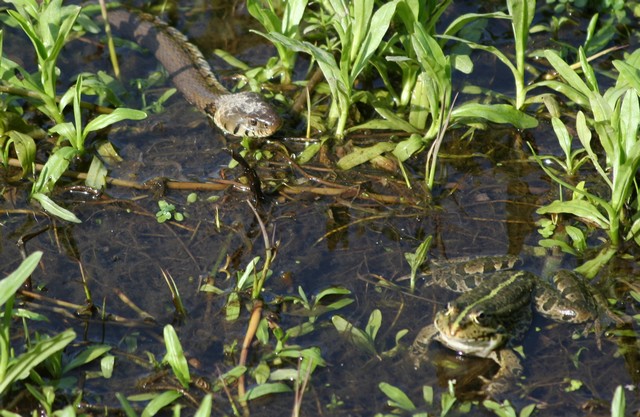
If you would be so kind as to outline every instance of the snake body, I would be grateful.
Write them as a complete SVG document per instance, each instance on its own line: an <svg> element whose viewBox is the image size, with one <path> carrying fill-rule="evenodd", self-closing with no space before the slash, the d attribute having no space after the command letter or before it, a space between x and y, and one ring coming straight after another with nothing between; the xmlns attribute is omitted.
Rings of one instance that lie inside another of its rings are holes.
<svg viewBox="0 0 640 417"><path fill-rule="evenodd" d="M238 136L266 137L272 135L283 124L276 110L258 94L251 92L231 93L219 83L200 51L179 31L151 15L135 13L122 9L108 11L108 22L118 35L134 40L152 52L156 58L166 69L173 83L188 101L213 119L216 125L225 132Z"/></svg>

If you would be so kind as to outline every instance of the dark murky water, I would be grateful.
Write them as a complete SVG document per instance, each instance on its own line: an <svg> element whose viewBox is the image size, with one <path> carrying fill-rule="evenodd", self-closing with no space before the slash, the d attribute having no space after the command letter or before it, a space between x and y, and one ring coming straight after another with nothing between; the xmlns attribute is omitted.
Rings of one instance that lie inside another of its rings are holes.
<svg viewBox="0 0 640 417"><path fill-rule="evenodd" d="M163 354L162 327L173 323L196 375L211 379L234 366L238 353L225 355L224 346L243 339L249 314L244 309L238 321L225 320L225 296L202 293L198 288L208 276L220 289L230 289L235 283L218 270L230 255L228 271L234 274L265 249L259 226L245 201L251 194L231 189L220 192L198 192L199 202L186 204L187 191L167 191L161 198L173 204L189 218L180 224L156 222L157 196L150 192L111 186L103 199L78 201L78 197L63 193L55 196L83 220L81 225L67 225L40 215L7 214L2 217L0 256L3 274L13 270L21 262L16 243L24 234L43 231L26 243L26 251L44 250L41 266L33 276L33 285L46 299L27 302L27 308L46 314L50 323L32 323L29 328L52 332L74 327L79 337L70 354L88 344L105 343L114 347L117 361L113 378L85 380L83 398L88 404L118 407L115 391L128 395L144 392L140 378L153 375L144 352L151 351L159 361ZM412 252L427 235L435 236L430 257L450 257L507 253L524 255L526 268L539 273L545 266L527 250L538 243L535 209L554 198L557 189L534 163L530 162L525 141L531 141L544 153L555 152L552 131L544 121L538 129L527 131L525 137L510 129L497 128L477 132L472 140L459 138L457 130L449 134L444 145L438 184L432 204L416 189L416 205L390 205L351 196L323 197L313 194L271 197L261 213L268 229L279 243L273 274L266 286L265 299L285 330L308 320L276 304L277 297L296 294L300 286L308 296L334 285L351 289L354 304L337 312L362 329L374 308L382 310L383 324L377 339L379 351L391 348L398 330L410 330L401 343L409 346L418 330L432 320L434 312L454 295L434 288L421 289L416 296L376 286L378 276L394 282L410 272L403 253ZM538 318L524 343L526 378L506 396L519 408L534 401L543 408L537 415L585 415L584 409L603 399L605 408L595 406L594 415L605 414L615 386L637 383L638 374L636 341L605 337L599 351L593 334L573 340L583 327L557 324ZM359 351L335 331L328 314L320 316L312 333L288 341L304 347L319 346L328 366L314 371L303 404L303 415L369 415L387 410L385 398L377 387L382 381L400 387L419 405L423 384L435 386L437 395L453 372L461 386L472 390L478 379L463 380L468 369L480 366L479 372L488 372L485 361L459 358L443 349L435 351L461 370L448 370L430 365L415 370L403 350L396 357L380 360ZM198 113L176 95L163 115L154 115L140 124L125 124L109 133L125 162L110 167L110 176L141 182L158 177L200 182L213 178L241 178L242 170L225 168L231 157L223 148L238 148L236 141L227 141ZM370 187L381 194L397 195L396 182L386 185L380 179L389 175L365 170L349 175L306 170L342 184ZM206 51L212 47L206 34L220 30L202 14L172 15L175 24ZM282 394L251 402L253 415L289 415L294 395ZM104 304L111 319L78 314L74 307L54 306L53 300L85 305L84 279L96 306ZM262 162L257 169L262 178L301 176L276 158L273 163ZM189 316L178 319L162 271L169 273L175 281ZM232 49L241 42L234 34L236 25L229 24L220 46ZM639 273L634 262L615 265L631 279ZM252 365L271 349L255 345L249 357ZM580 380L585 385L575 392L565 392L568 378ZM136 60L125 64L125 74L143 75ZM218 414L231 412L222 394L216 406ZM627 391L628 409L638 409L638 400ZM423 161L412 161L410 167L419 179ZM14 201L22 209L27 183ZM6 211L15 207L7 196L1 205ZM92 65L106 65L106 56L100 56ZM219 23L229 11L225 10L211 21ZM633 347L621 354L623 342ZM205 201L210 196L220 197L216 202ZM407 280L396 283L407 288Z"/></svg>

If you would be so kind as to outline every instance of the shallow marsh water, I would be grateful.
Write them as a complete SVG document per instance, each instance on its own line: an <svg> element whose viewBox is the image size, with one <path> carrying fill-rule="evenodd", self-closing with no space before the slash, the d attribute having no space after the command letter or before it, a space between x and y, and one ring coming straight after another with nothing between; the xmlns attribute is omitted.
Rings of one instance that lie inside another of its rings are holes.
<svg viewBox="0 0 640 417"><path fill-rule="evenodd" d="M251 193L230 189L218 192L198 192L198 202L186 204L187 191L168 191L161 197L151 192L111 186L103 197L95 200L64 191L55 196L84 221L79 225L64 224L39 215L7 214L1 219L0 264L5 275L19 264L18 238L40 231L26 243L27 252L41 250L45 253L32 285L48 299L25 301L28 308L45 314L50 322L29 324L29 329L54 332L73 327L79 335L69 355L89 344L104 343L113 346L117 361L112 379L97 378L84 380L84 401L89 405L118 407L115 392L132 395L172 384L164 375L150 381L157 373L145 366L147 350L162 359L162 326L173 323L196 375L211 379L235 365L238 354L226 355L224 346L243 339L249 315L245 309L236 321L225 320L225 296L199 292L202 280L209 276L217 287L228 290L235 283L218 270L230 256L229 272L235 274L255 256L264 256L264 245L256 219L246 202ZM360 189L371 189L381 194L413 196L415 204L393 205L356 197L353 192L332 198L312 193L270 195L260 214L280 245L264 295L269 310L279 317L279 325L286 330L308 319L278 303L278 297L296 294L299 286L310 296L333 285L349 289L355 302L337 313L362 329L373 309L381 309L384 323L376 340L380 351L392 348L397 331L408 328L409 333L400 341L405 348L453 294L423 285L415 295L408 292L406 252L413 252L427 235L434 235L430 257L451 257L522 253L526 269L543 274L544 260L529 253L538 241L535 209L554 198L557 188L528 157L527 140L544 153L558 153L550 127L543 119L539 128L523 133L498 127L476 132L471 140L453 130L443 144L439 182L431 201L421 189L399 191L400 178L365 167L350 173L321 173L324 178ZM604 337L599 350L593 333L573 339L584 327L556 324L537 317L524 343L525 379L504 396L519 408L532 402L540 405L539 415L604 415L616 385L637 385L639 368L636 337ZM305 347L318 346L328 365L313 372L301 415L371 415L388 409L378 385L383 381L402 388L416 404L422 405L422 385L434 386L438 398L452 372L463 392L477 388L477 378L464 376L470 372L491 375L491 362L458 357L444 349L434 348L442 366L428 365L415 370L404 349L392 358L379 359L358 350L332 326L331 313L320 316L312 333L288 341ZM110 167L110 176L140 182L159 177L200 182L219 177L234 179L242 176L241 168L226 169L230 157L225 147L238 148L237 140L224 138L176 94L164 113L137 124L123 124L109 134L125 161ZM252 415L290 415L294 395L279 394L251 402ZM55 306L50 299L81 305L85 303L84 279L96 305L105 304L109 319L78 313L75 308ZM257 168L261 178L293 177L301 182L301 175L276 157L273 163L263 162ZM158 199L166 199L189 217L183 223L157 223L155 215ZM162 270L174 278L189 316L177 317ZM178 18L176 25L196 41L203 39L202 13L193 26ZM3 199L2 209L27 208L23 203L29 184L15 188L18 197ZM629 281L639 274L636 262L618 262L609 273L624 273ZM415 159L408 166L418 185L424 161ZM248 359L253 366L269 349L255 345ZM407 291L392 290L376 285L380 277L396 283ZM567 391L568 379L581 380L585 386L573 392ZM638 410L638 397L627 391L628 410ZM223 400L217 403L216 414L231 413ZM625 299L627 313L634 314L637 306ZM224 40L225 46L238 43L232 35ZM141 67L132 61L127 66L142 73ZM491 415L478 407L472 415ZM107 65L103 55L94 65ZM219 198L211 203L205 199L214 195ZM157 65L147 56L151 69ZM80 378L86 368L73 374Z"/></svg>

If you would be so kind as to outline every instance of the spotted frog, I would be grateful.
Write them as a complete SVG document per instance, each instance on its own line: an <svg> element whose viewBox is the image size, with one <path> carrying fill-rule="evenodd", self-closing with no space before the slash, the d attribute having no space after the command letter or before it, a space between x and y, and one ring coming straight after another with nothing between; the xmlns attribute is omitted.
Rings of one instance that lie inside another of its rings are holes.
<svg viewBox="0 0 640 417"><path fill-rule="evenodd" d="M523 338L531 323L532 317L532 306L544 316L559 322L581 323L596 319L596 304L592 294L575 273L565 270L558 271L553 278L554 286L528 271L504 270L512 268L519 259L508 256L438 262L432 262L430 270L434 283L463 294L437 313L433 323L423 328L415 339L412 350L417 366L426 356L429 343L434 339L460 354L493 359L501 367L493 379L485 384L483 392L491 397L506 390L511 382L522 373L522 366L518 357L510 347Z"/></svg>

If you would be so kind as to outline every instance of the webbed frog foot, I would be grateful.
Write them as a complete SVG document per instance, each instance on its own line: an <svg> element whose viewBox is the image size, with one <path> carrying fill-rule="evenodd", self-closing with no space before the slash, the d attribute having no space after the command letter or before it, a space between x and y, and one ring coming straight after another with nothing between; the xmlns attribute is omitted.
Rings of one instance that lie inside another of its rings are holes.
<svg viewBox="0 0 640 417"><path fill-rule="evenodd" d="M504 349L495 353L497 354L493 358L500 366L500 368L496 374L490 379L482 377L481 378L484 382L484 386L481 392L484 395L491 398L496 398L513 387L520 376L522 375L523 369L520 359L514 351L509 349Z"/></svg>
<svg viewBox="0 0 640 417"><path fill-rule="evenodd" d="M421 329L413 343L409 349L409 356L415 368L419 368L423 363L427 361L428 357L429 344L436 338L438 331L434 325L430 325Z"/></svg>

